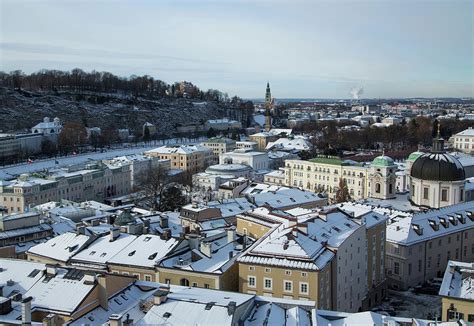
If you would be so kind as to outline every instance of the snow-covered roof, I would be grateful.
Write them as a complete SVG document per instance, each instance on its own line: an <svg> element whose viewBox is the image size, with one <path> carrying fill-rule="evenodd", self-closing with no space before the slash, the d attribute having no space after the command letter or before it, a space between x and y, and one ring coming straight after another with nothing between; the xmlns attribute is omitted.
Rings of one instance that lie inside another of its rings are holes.
<svg viewBox="0 0 474 326"><path fill-rule="evenodd" d="M338 210L332 210L325 212L319 212L318 215L309 217L304 223L308 226L304 232L299 228L283 224L274 228L263 237L256 242L248 251L239 258L240 262L280 266L303 269L319 270L324 268L331 260L334 256L332 249L337 248L356 230L362 226L356 223L342 211Z"/></svg>
<svg viewBox="0 0 474 326"><path fill-rule="evenodd" d="M3 296L10 297L13 291L23 294L31 288L43 275L43 273L46 268L45 264L37 263L24 260L9 259L5 258L0 258L0 266L2 269L0 273L0 285L3 286ZM13 283L8 282L11 279Z"/></svg>
<svg viewBox="0 0 474 326"><path fill-rule="evenodd" d="M246 194L253 198L254 203L258 206L268 205L274 208L282 208L313 203L317 205L325 203L326 199L313 192L300 189L296 188L281 188L274 191L265 191L257 193L251 191L250 194Z"/></svg>
<svg viewBox="0 0 474 326"><path fill-rule="evenodd" d="M147 154L189 154L200 151L203 152L210 152L210 149L204 146L198 145L181 145L177 146L164 146L144 152Z"/></svg>
<svg viewBox="0 0 474 326"><path fill-rule="evenodd" d="M397 220L387 226L387 241L405 245L409 245L453 233L459 232L462 230L473 228L474 224L474 202L471 201L441 208L436 210L432 210L422 213L418 213L412 216Z"/></svg>
<svg viewBox="0 0 474 326"><path fill-rule="evenodd" d="M82 249L87 243L90 239L90 237L85 235L68 232L55 237L43 243L37 245L29 249L27 253L33 254L63 262L67 262L71 257Z"/></svg>
<svg viewBox="0 0 474 326"><path fill-rule="evenodd" d="M71 263L74 265L89 264L93 265L100 264L104 264L121 251L137 238L137 236L125 233L121 233L114 241L110 241L110 235L103 236L97 239L93 242L86 248L82 250L71 259Z"/></svg>
<svg viewBox="0 0 474 326"><path fill-rule="evenodd" d="M212 208L216 208L220 210L220 216L214 216L217 217L221 217L225 218L234 216L243 212L251 209L255 207L244 198L236 198L232 199L225 199L218 201L212 201L205 204L201 203L193 204L189 204L182 207L182 209L198 212Z"/></svg>
<svg viewBox="0 0 474 326"><path fill-rule="evenodd" d="M0 231L0 240L16 237L24 236L30 234L31 234L48 231L52 230L52 228L49 224L43 223L41 223L41 224L29 227L25 227L6 231Z"/></svg>
<svg viewBox="0 0 474 326"><path fill-rule="evenodd" d="M276 140L276 141L268 143L265 149L268 150L275 148L275 149L290 150L309 150L311 147L310 143L306 140L302 138L292 138L294 139L286 138L280 138Z"/></svg>
<svg viewBox="0 0 474 326"><path fill-rule="evenodd" d="M444 276L443 281L440 288L439 295L454 298L469 300L474 302L474 263L470 262L471 263L459 262L450 260L446 268Z"/></svg>
<svg viewBox="0 0 474 326"><path fill-rule="evenodd" d="M45 278L38 282L25 293L25 297L31 296L33 298L32 305L33 309L42 309L71 313L75 311L87 296L95 287L95 283L91 282L87 282L86 278L76 279L68 277L70 269L66 269L58 268L56 276Z"/></svg>
<svg viewBox="0 0 474 326"><path fill-rule="evenodd" d="M274 170L266 174L265 175L265 176L277 178L284 178L285 174L285 172L286 171L278 169L280 170Z"/></svg>
<svg viewBox="0 0 474 326"><path fill-rule="evenodd" d="M467 129L466 129L454 135L455 136L474 136L474 130L473 128L469 128Z"/></svg>
<svg viewBox="0 0 474 326"><path fill-rule="evenodd" d="M239 245L237 241L229 241L229 239L226 232L222 232L222 236L209 241L211 245L211 256L209 257L197 249L190 249L166 259L162 260L158 266L168 268L181 269L191 271L219 274L224 272L233 265L237 256L241 253L241 245Z"/></svg>
<svg viewBox="0 0 474 326"><path fill-rule="evenodd" d="M149 234L145 234L138 237L108 261L109 264L115 264L131 266L135 266L151 268L155 266L157 262L170 253L179 241L173 238L166 240L161 239L160 236Z"/></svg>

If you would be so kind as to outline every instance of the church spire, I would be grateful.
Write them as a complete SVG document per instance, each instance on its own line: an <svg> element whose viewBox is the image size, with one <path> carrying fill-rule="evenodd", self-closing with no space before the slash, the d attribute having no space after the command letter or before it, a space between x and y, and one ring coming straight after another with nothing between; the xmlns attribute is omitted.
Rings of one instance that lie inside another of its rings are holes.
<svg viewBox="0 0 474 326"><path fill-rule="evenodd" d="M444 151L444 140L441 135L440 128L440 123L438 123L437 130L437 134L435 138L433 139L432 152L435 153L443 153Z"/></svg>

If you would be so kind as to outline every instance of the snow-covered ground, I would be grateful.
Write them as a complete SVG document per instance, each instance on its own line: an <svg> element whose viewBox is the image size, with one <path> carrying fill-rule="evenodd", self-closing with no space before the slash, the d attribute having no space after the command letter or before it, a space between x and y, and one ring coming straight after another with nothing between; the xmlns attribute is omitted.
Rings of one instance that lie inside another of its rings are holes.
<svg viewBox="0 0 474 326"><path fill-rule="evenodd" d="M0 168L0 180L5 179L11 179L23 173L29 173L42 170L82 163L92 160L99 160L110 159L119 156L135 154L138 154L150 149L165 145L188 144L199 142L204 140L206 138L192 141L188 139L180 138L174 138L165 140L155 141L146 145L143 144L136 147L128 147L117 149L110 149L104 152L93 152L81 154L73 156L62 157L40 160L35 161L29 164L21 164L6 166ZM59 164L55 164L57 160Z"/></svg>
<svg viewBox="0 0 474 326"><path fill-rule="evenodd" d="M379 308L385 309L394 310L397 317L418 318L423 319L427 319L430 314L433 320L435 315L440 319L441 307L441 297L436 295L419 294L415 293L411 290L405 291L398 291L390 290L387 299Z"/></svg>

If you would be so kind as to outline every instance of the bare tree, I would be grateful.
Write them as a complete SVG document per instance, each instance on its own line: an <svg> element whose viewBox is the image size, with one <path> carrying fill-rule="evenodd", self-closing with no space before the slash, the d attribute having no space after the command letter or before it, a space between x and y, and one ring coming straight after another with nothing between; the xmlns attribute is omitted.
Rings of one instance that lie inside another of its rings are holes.
<svg viewBox="0 0 474 326"><path fill-rule="evenodd" d="M138 186L137 188L143 192L145 196L145 200L149 207L150 207L156 211L160 211L162 207L162 199L164 191L170 186L174 183L174 178L169 175L169 170L160 166L156 167L151 167L141 173L138 177Z"/></svg>

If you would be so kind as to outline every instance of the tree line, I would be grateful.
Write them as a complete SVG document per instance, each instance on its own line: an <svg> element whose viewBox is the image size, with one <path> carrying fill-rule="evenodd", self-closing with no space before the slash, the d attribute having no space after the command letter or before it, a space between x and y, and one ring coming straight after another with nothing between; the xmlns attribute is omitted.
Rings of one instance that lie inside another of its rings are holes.
<svg viewBox="0 0 474 326"><path fill-rule="evenodd" d="M431 146L433 138L437 133L439 123L440 125L440 132L442 137L447 140L453 135L470 127L474 127L474 121L454 119L444 119L440 121L429 117L419 116L408 121L386 127L373 127L369 126L356 130L343 130L341 127L352 123L338 123L331 121L316 122L308 123L298 128L300 131L314 136L312 141L315 146L315 150L333 155L339 155L343 150L354 151L361 149L371 149L375 150L383 148L392 151L415 149L419 146L427 148ZM308 153L310 156L315 153Z"/></svg>
<svg viewBox="0 0 474 326"><path fill-rule="evenodd" d="M129 77L123 77L115 75L109 72L103 72L95 71L87 72L78 68L76 68L70 71L52 70L43 69L37 72L27 74L20 70L16 70L8 73L0 70L0 86L20 90L53 91L68 91L81 92L86 91L116 93L129 94L135 96L172 97L183 97L208 101L222 102L226 102L237 105L241 104L242 100L235 96L231 98L227 94L215 89L209 89L205 92L192 83L186 82L177 82L170 84L147 75L140 76L132 75Z"/></svg>

